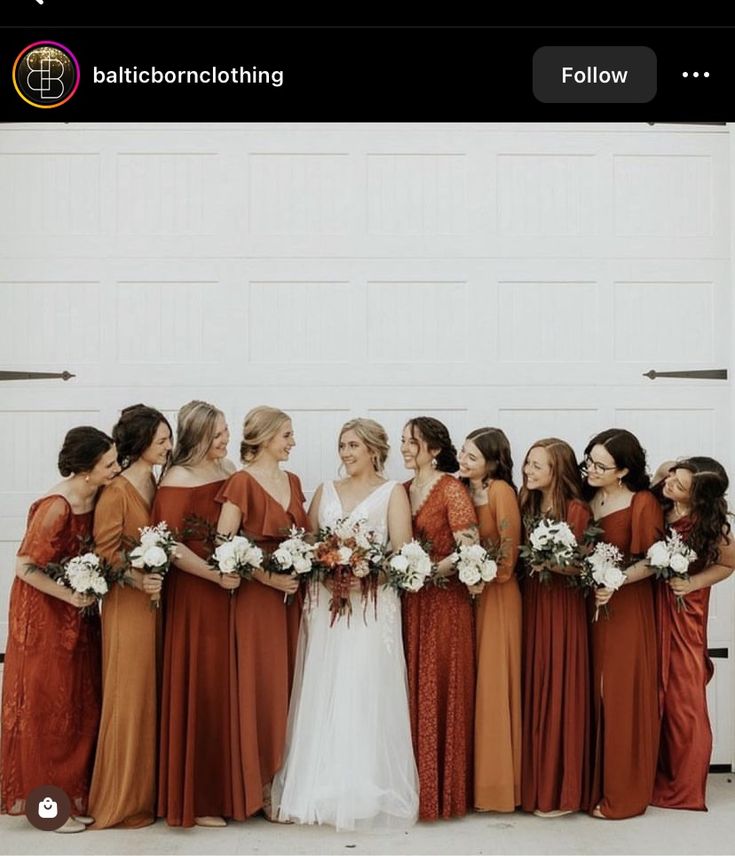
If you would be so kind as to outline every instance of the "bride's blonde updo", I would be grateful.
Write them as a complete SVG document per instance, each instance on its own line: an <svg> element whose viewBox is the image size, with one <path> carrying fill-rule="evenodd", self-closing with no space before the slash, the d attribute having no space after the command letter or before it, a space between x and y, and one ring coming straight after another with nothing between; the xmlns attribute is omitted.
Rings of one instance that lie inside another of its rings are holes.
<svg viewBox="0 0 735 856"><path fill-rule="evenodd" d="M378 422L368 418L356 418L345 423L340 430L338 443L347 431L353 431L368 449L376 473L382 473L390 450L387 432Z"/></svg>
<svg viewBox="0 0 735 856"><path fill-rule="evenodd" d="M264 405L250 409L245 418L243 428L243 435L240 447L240 453L242 464L252 463L266 444L275 436L285 422L290 420L288 414L276 408Z"/></svg>

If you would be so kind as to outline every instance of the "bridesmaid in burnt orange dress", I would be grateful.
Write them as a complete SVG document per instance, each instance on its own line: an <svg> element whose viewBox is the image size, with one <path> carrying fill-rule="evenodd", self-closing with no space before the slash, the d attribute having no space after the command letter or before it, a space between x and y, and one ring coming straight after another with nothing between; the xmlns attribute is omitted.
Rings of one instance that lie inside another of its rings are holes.
<svg viewBox="0 0 735 856"><path fill-rule="evenodd" d="M155 819L156 759L158 708L157 643L160 627L160 611L151 608L151 597L160 597L162 576L129 569L130 586L113 586L102 604L103 699L99 735L89 801L90 813L95 821L92 830L118 826L134 828L150 825ZM112 432L123 473L102 491L95 510L94 535L97 552L114 566L120 566L128 541L137 541L141 527L149 525L151 508L156 488L152 467L164 465L171 450L171 429L165 418L158 410L139 404L124 409Z"/></svg>
<svg viewBox="0 0 735 856"><path fill-rule="evenodd" d="M506 436L500 429L485 427L471 432L465 440L459 458L459 473L468 485L478 518L481 543L500 550L496 579L489 584L480 583L470 590L478 596L476 616L477 674L475 710L474 803L477 811L513 812L521 800L521 597L515 571L521 532L520 512L512 474L513 467L510 446Z"/></svg>
<svg viewBox="0 0 735 856"><path fill-rule="evenodd" d="M415 477L407 483L413 516L414 537L430 544L432 561L438 563L437 573L447 577L446 586L438 587L429 582L418 593L406 594L403 600L403 627L407 666L412 737L419 776L419 819L430 820L465 815L472 807L474 696L475 692L474 625L473 606L467 587L458 580L450 557L458 545L478 543L477 516L465 487L449 473L457 470L458 462L448 431L439 420L423 416L411 419L402 431L401 451L406 467L415 471Z"/></svg>
<svg viewBox="0 0 735 856"><path fill-rule="evenodd" d="M235 600L233 630L236 655L236 671L233 677L234 720L236 732L233 736L233 817L243 820L261 810L272 820L271 781L284 762L287 717L300 620L301 602L297 596L287 605L285 596L296 594L299 582L291 576L271 574L259 569L254 572L252 579L242 585ZM217 530L226 536L242 532L266 552L272 552L285 537L292 526L309 529L303 505L305 499L298 476L281 469L295 444L292 424L288 415L272 407L260 406L250 411L245 418L241 451L244 469L234 474L220 490L216 499L223 504Z"/></svg>
<svg viewBox="0 0 735 856"><path fill-rule="evenodd" d="M729 577L735 567L735 545L731 534L725 495L729 481L724 468L716 461L707 457L694 457L675 462L664 483L663 494L668 524L697 552L698 558L689 568L689 580L677 578L655 583L659 635L661 679L660 696L663 716L657 774L651 804L664 808L706 810L706 785L712 749L712 733L707 706L706 686L715 671L707 652L707 624L711 586ZM683 606L677 605L677 596L684 598Z"/></svg>
<svg viewBox="0 0 735 856"><path fill-rule="evenodd" d="M593 721L592 743L593 749L590 806L593 816L618 819L643 814L651 798L654 783L659 736L656 636L652 584L650 578L622 586L609 603L608 617L601 613L591 629ZM646 554L649 547L662 536L663 518L662 508L648 489L645 453L636 437L624 429L609 429L593 437L585 450L586 480L592 493L590 504L593 515L603 530L601 539L619 548L627 565ZM597 589L596 596L598 606L606 603L613 593L607 589ZM637 566L628 570L634 575Z"/></svg>
<svg viewBox="0 0 735 856"><path fill-rule="evenodd" d="M49 784L62 788L70 798L74 815L85 815L99 718L101 693L99 616L80 614L80 608L94 605L94 598L70 592L39 572L27 573L28 564L44 565L80 554L84 540L91 540L93 507L98 489L112 480L119 471L116 449L111 438L93 427L78 427L68 431L58 458L59 471L65 478L30 507L26 531L18 552L10 598L8 632L2 688L1 795L0 811L12 814L24 814L27 794L38 786ZM75 832L84 830L83 823L71 817L59 831Z"/></svg>
<svg viewBox="0 0 735 856"><path fill-rule="evenodd" d="M226 458L230 434L223 413L211 404L196 400L184 405L178 413L176 447L155 497L152 516L154 523L165 520L172 529L184 535L165 583L165 624L161 704L158 813L171 826L224 826L233 813L231 772L230 685L231 649L230 630L231 594L240 584L240 578L230 574L219 575L205 560L213 548L200 522L216 528L221 508L214 498L236 467Z"/></svg>
<svg viewBox="0 0 735 856"><path fill-rule="evenodd" d="M530 567L523 586L523 700L522 809L543 817L554 817L588 809L590 746L589 660L589 621L584 597L579 587L571 587L566 575L579 573L579 567L552 568L549 581L543 581ZM580 545L591 518L590 508L582 499L583 487L574 452L565 441L555 438L540 440L530 448L523 465L524 483L520 493L520 507L528 538L533 524L542 518L566 522Z"/></svg>

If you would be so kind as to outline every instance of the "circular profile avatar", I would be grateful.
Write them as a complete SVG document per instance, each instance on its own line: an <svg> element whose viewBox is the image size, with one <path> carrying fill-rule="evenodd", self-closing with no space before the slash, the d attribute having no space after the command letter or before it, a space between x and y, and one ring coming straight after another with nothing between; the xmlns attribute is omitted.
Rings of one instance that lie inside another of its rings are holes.
<svg viewBox="0 0 735 856"><path fill-rule="evenodd" d="M19 96L27 103L35 107L48 109L60 106L70 100L78 88L80 74L78 61L72 52L62 44L50 41L32 43L22 50L15 60L12 71L13 84Z"/></svg>

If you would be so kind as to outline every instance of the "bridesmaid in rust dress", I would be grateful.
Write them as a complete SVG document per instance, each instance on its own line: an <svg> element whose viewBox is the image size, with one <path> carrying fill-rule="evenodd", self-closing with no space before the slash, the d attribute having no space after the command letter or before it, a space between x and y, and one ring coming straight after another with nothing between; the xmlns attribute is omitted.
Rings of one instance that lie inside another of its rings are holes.
<svg viewBox="0 0 735 856"><path fill-rule="evenodd" d="M659 717L657 693L657 646L652 583L649 578L622 586L609 603L609 617L602 613L591 629L593 722L592 743L593 749L590 808L594 817L619 819L643 814L651 799L655 776L659 737ZM620 549L627 565L644 556L651 545L662 536L663 516L661 507L648 488L645 453L636 437L624 429L609 429L593 437L585 450L586 479L592 494L590 504L594 518L603 530L602 539ZM605 604L613 594L609 589L597 589L597 605ZM627 569L635 580L637 566Z"/></svg>
<svg viewBox="0 0 735 856"><path fill-rule="evenodd" d="M151 597L160 597L162 576L131 569L127 573L132 586L113 586L102 604L103 699L99 735L89 801L90 813L95 821L92 830L116 826L134 828L150 825L155 821L158 671L157 654L160 629L160 611L151 608ZM152 467L166 464L171 448L171 429L165 418L158 410L139 404L124 409L112 433L123 472L102 490L95 509L94 536L97 552L113 566L121 565L123 552L131 541L138 541L140 529L150 524L151 507L156 488Z"/></svg>
<svg viewBox="0 0 735 856"><path fill-rule="evenodd" d="M707 653L707 624L711 586L728 578L735 567L735 545L731 534L725 495L729 481L724 468L716 461L707 457L693 457L675 462L665 481L663 492L668 524L697 552L698 558L690 567L688 579L675 578L655 583L659 635L661 679L660 698L663 715L658 765L652 804L664 808L706 810L706 785L712 749L712 733L707 706L706 686L713 675L714 667ZM685 598L682 606L677 605L677 596Z"/></svg>
<svg viewBox="0 0 735 856"><path fill-rule="evenodd" d="M230 434L223 413L211 404L195 400L183 406L178 413L176 446L153 503L153 522L164 521L183 537L165 583L165 624L161 708L158 804L157 813L171 826L224 826L233 813L230 754L230 635L231 593L240 585L240 578L230 574L221 575L205 561L212 549L205 527L215 528L221 508L214 498L236 466L226 458Z"/></svg>
<svg viewBox="0 0 735 856"><path fill-rule="evenodd" d="M283 764L289 699L293 677L302 601L297 596L287 605L285 596L296 594L299 583L294 577L268 573L260 569L240 589L235 600L233 625L236 665L233 681L233 720L235 724L233 768L233 816L240 821L262 810L268 820L272 820L271 785L274 776ZM286 413L271 407L259 406L250 411L245 418L240 452L244 468L233 475L217 494L217 501L223 503L217 530L226 536L241 532L266 552L274 551L293 525L309 529L303 504L305 499L298 476L281 469L295 444L292 422Z"/></svg>
<svg viewBox="0 0 735 856"><path fill-rule="evenodd" d="M544 583L531 567L523 585L523 696L522 809L543 817L556 817L588 808L590 749L589 624L584 597L580 588L571 586L565 575L578 573L580 568L566 567L553 571ZM591 518L590 508L582 498L583 487L574 452L565 441L555 438L541 439L528 450L523 467L524 483L520 493L520 504L528 538L531 525L542 517L567 523L580 545Z"/></svg>
<svg viewBox="0 0 735 856"><path fill-rule="evenodd" d="M44 565L80 554L84 542L91 539L94 501L99 488L109 483L119 472L116 449L111 438L94 427L78 427L68 431L58 458L58 468L64 479L31 505L26 531L18 552L10 598L7 645L5 654L2 695L1 812L12 814L24 814L27 794L38 786L49 784L62 788L70 798L74 816L85 815L100 711L101 692L99 616L81 614L79 609L94 604L94 598L70 592L40 572L27 573L28 564ZM81 832L85 825L72 817L58 831Z"/></svg>
<svg viewBox="0 0 735 856"><path fill-rule="evenodd" d="M445 587L437 587L430 582L417 593L404 595L403 604L403 627L407 666L412 737L419 776L419 820L430 820L465 815L472 807L474 697L475 693L474 626L473 606L467 587L457 580L450 556L459 545L478 543L477 516L465 487L449 473L457 470L458 462L448 431L439 420L423 416L411 419L402 431L401 450L406 467L415 471L415 477L407 483L413 516L414 537L431 545L431 560L438 563L437 573L447 578Z"/></svg>
<svg viewBox="0 0 735 856"><path fill-rule="evenodd" d="M521 532L520 512L512 474L513 467L510 446L506 436L500 429L484 427L471 432L465 440L459 457L460 475L468 485L478 518L481 543L501 550L496 580L472 587L471 591L478 596L476 616L477 676L475 710L474 804L477 811L513 812L521 800L521 598L515 571Z"/></svg>

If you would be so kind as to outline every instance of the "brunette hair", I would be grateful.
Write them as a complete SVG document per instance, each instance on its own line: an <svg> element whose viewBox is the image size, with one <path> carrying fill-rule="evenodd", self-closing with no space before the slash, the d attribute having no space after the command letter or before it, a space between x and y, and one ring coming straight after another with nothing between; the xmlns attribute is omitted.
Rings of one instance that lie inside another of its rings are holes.
<svg viewBox="0 0 735 856"><path fill-rule="evenodd" d="M418 432L418 438L423 439L426 443L429 450L435 453L434 457L437 471L452 473L458 469L458 463L456 453L456 449L452 443L448 428L440 421L432 417L424 416L418 416L409 420L406 425L409 429L411 438L417 440L416 432Z"/></svg>
<svg viewBox="0 0 735 856"><path fill-rule="evenodd" d="M646 469L646 453L636 436L625 429L611 428L597 434L588 443L584 451L584 457L587 458L595 445L603 445L613 459L618 469L628 468L628 473L621 478L621 482L633 492L648 489L650 485L650 478ZM586 496L590 497L594 494L596 489L587 485L585 492ZM584 468L584 463L580 466Z"/></svg>
<svg viewBox="0 0 735 856"><path fill-rule="evenodd" d="M142 404L136 404L123 409L117 422L112 430L112 436L117 447L118 461L123 469L128 467L139 458L144 451L150 446L160 425L165 424L173 437L171 426L166 418L160 411Z"/></svg>
<svg viewBox="0 0 735 856"><path fill-rule="evenodd" d="M60 451L58 455L58 467L60 474L64 477L83 472L87 472L93 469L103 455L113 447L114 443L112 438L95 427L89 426L81 426L70 429L66 434Z"/></svg>
<svg viewBox="0 0 735 856"><path fill-rule="evenodd" d="M242 439L240 449L241 460L243 464L252 463L262 449L277 433L283 424L291 418L283 411L273 407L263 405L251 409L247 414L244 421Z"/></svg>
<svg viewBox="0 0 735 856"><path fill-rule="evenodd" d="M218 417L224 417L223 412L211 404L200 400L193 400L180 408L177 418L177 435L176 444L172 454L170 466L195 466L205 457L213 442Z"/></svg>
<svg viewBox="0 0 735 856"><path fill-rule="evenodd" d="M719 462L709 457L693 456L676 462L672 469L685 469L693 475L690 493L690 516L692 527L687 537L687 542L695 551L700 559L704 559L704 567L717 563L719 556L719 547L723 537L727 537L731 530L728 508L725 494L730 483L726 471Z"/></svg>
<svg viewBox="0 0 735 856"><path fill-rule="evenodd" d="M466 439L472 442L478 449L487 463L487 472L483 482L487 482L490 478L504 481L516 490L513 478L513 464L510 444L506 435L501 429L492 427L483 427L474 430L467 435ZM468 479L462 479L466 484Z"/></svg>
<svg viewBox="0 0 735 856"><path fill-rule="evenodd" d="M345 423L340 430L338 441L341 441L342 436L348 431L353 431L366 446L371 457L376 473L382 473L390 448L386 431L378 422L368 418L356 418Z"/></svg>
<svg viewBox="0 0 735 856"><path fill-rule="evenodd" d="M530 453L537 448L544 449L548 456L552 479L550 488L551 502L551 516L559 520L565 520L568 504L573 500L583 501L583 484L573 449L566 441L556 438L546 438L537 441L529 449L524 459L523 466L524 471L523 484L518 498L522 517L538 517L541 512L541 491L528 489L525 482L525 469Z"/></svg>

